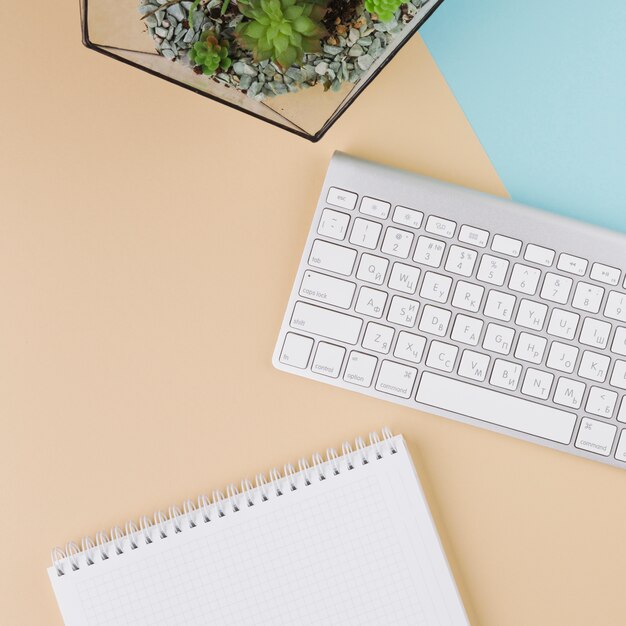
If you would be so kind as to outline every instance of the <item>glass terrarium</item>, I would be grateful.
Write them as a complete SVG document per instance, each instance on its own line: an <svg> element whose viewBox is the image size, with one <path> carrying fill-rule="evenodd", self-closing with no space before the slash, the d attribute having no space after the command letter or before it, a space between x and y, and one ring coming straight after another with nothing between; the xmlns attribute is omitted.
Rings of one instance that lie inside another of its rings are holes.
<svg viewBox="0 0 626 626"><path fill-rule="evenodd" d="M266 0L81 0L83 39L87 47L261 119L313 141L319 140L330 127L426 20L443 0Z"/></svg>

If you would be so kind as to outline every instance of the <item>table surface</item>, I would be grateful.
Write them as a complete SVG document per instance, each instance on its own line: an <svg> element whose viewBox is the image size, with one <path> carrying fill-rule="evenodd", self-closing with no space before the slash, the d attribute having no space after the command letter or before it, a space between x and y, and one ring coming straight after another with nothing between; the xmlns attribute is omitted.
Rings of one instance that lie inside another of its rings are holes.
<svg viewBox="0 0 626 626"><path fill-rule="evenodd" d="M624 624L626 473L502 436L277 372L270 365L270 357L327 163L335 149L495 193L507 193L419 37L414 39L319 144L315 145L93 53L80 46L76 2L13 4L13 26L0 39L3 68L0 169L0 492L2 498L0 591L4 624L62 625L46 575L51 547L156 510L386 425L406 436L467 609L475 626Z"/></svg>

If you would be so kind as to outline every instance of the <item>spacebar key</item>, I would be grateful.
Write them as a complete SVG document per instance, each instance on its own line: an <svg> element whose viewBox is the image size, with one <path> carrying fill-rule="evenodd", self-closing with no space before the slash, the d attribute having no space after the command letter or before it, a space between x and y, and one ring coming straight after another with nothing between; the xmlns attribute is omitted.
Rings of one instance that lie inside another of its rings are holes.
<svg viewBox="0 0 626 626"><path fill-rule="evenodd" d="M291 328L298 329L350 344L356 344L362 325L362 319L331 310L297 301L290 323Z"/></svg>
<svg viewBox="0 0 626 626"><path fill-rule="evenodd" d="M525 433L565 444L570 442L576 421L575 414L545 406L466 383L425 372L421 379L416 397L417 401L427 405Z"/></svg>

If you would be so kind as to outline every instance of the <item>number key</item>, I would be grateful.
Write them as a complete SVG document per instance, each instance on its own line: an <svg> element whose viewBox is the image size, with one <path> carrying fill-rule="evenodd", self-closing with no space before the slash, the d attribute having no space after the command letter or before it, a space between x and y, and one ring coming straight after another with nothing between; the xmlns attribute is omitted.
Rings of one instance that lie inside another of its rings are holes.
<svg viewBox="0 0 626 626"><path fill-rule="evenodd" d="M392 227L388 227L386 232L381 249L384 253L403 258L407 258L409 254L414 237L412 233Z"/></svg>

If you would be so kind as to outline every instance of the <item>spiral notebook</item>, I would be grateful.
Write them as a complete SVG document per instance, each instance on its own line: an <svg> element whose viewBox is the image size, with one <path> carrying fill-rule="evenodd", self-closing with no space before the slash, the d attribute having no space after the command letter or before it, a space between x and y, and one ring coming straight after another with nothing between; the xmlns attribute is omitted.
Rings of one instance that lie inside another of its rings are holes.
<svg viewBox="0 0 626 626"><path fill-rule="evenodd" d="M245 480L239 489L229 485L225 494L214 492L211 498L203 497L139 521L83 541L80 547L72 542L63 550L55 549L49 575L66 626L168 626L243 625L247 626L358 625L465 626L469 624L403 437L384 431L382 438L372 433L368 444L358 438L353 446L344 443L340 454L330 448L324 458L317 453L311 460L257 477L254 484Z"/></svg>

